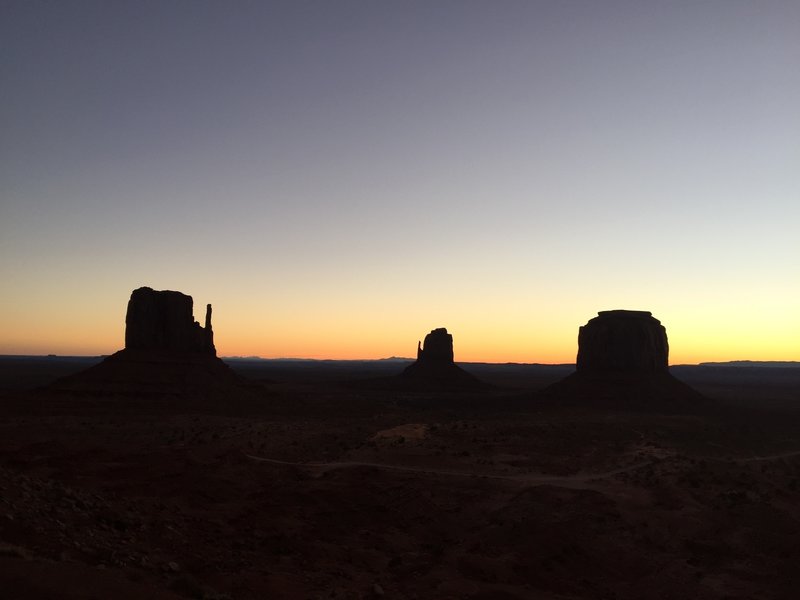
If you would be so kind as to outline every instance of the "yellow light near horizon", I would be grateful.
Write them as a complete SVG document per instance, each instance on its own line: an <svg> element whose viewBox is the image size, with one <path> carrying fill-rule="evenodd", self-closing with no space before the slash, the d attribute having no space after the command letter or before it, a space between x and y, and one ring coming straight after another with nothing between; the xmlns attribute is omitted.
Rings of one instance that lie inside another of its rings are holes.
<svg viewBox="0 0 800 600"><path fill-rule="evenodd" d="M201 319L206 301L213 303L215 339L219 356L246 356L345 359L378 359L392 356L415 357L417 342L435 327L446 327L454 336L455 360L465 362L574 363L577 352L578 329L601 310L638 307L651 311L665 325L670 342L670 364L690 364L707 361L742 360L800 360L800 318L786 295L769 301L769 310L754 310L742 315L740 305L725 304L718 293L704 297L644 298L626 304L611 296L586 299L577 293L566 295L563 303L523 288L465 295L463 300L445 294L420 301L412 291L398 297L356 298L342 291L321 298L311 294L312 286L299 292L285 289L271 295L266 289L242 297L233 289L216 290L198 286L195 301L195 318ZM56 311L46 296L4 303L0 354L110 354L124 347L125 309L129 291L92 296L90 303L79 289L71 296L62 298ZM704 310L698 306L712 306L715 310ZM195 291L188 283L184 289Z"/></svg>

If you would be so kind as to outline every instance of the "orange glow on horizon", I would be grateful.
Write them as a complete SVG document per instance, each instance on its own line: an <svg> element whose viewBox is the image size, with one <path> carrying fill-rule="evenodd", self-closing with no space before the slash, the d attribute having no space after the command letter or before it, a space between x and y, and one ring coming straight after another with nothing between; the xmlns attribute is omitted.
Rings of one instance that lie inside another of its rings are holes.
<svg viewBox="0 0 800 600"><path fill-rule="evenodd" d="M357 346L347 347L330 344L305 345L300 341L285 344L281 348L267 347L262 344L237 344L230 340L217 342L217 354L221 357L257 357L267 359L287 358L325 360L374 360L396 357L414 359L416 354L416 341L395 345ZM534 346L488 350L477 344L460 343L455 341L455 362L515 363L526 364L574 364L577 353L577 345L569 349L561 347L545 348ZM797 361L798 357L786 349L748 347L744 345L731 346L724 350L705 348L702 344L677 349L671 339L671 345L669 361L671 365L742 360L761 361ZM0 344L0 355L33 355L90 356L109 355L123 348L123 344L95 340L81 344L69 343L41 344L34 343Z"/></svg>
<svg viewBox="0 0 800 600"><path fill-rule="evenodd" d="M450 298L422 307L414 305L411 297L393 299L392 303L348 304L349 297L317 299L303 294L301 302L294 302L296 296L278 297L267 311L257 296L238 297L231 291L213 303L215 342L219 356L258 356L264 358L299 358L345 360L368 360L395 357L415 358L417 342L435 327L446 327L454 337L455 360L461 362L572 364L576 360L578 328L606 308L648 306L666 328L670 346L670 365L738 360L775 361L800 360L800 322L788 301L782 310L758 312L743 321L734 307L705 314L687 301L679 299L672 305L657 304L655 298L627 304L613 298L589 303L584 300L535 305L529 297L511 298L491 297L478 304L459 303ZM70 308L65 300L61 311L53 312L45 299L16 305L5 314L7 321L0 344L0 354L61 355L108 355L124 347L124 320L128 294L117 291L112 295L94 298L92 306L84 306L85 298L77 293ZM202 289L195 297L195 318L201 313L207 298L213 301L218 291ZM491 306L504 306L505 312L492 312ZM175 286L191 290L192 286Z"/></svg>

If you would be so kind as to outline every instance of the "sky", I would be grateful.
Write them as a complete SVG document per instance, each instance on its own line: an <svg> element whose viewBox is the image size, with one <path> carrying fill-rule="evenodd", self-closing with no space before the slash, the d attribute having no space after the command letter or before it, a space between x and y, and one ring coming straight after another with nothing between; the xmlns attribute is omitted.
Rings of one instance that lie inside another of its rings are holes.
<svg viewBox="0 0 800 600"><path fill-rule="evenodd" d="M0 354L106 355L123 347L126 303L134 288L175 289L193 296L198 321L212 302L217 350L223 356L374 358L415 355L417 341L433 328L446 327L454 336L456 361L561 363L575 361L578 327L604 309L648 310L666 326L672 364L722 360L800 360L800 3L793 1L536 1L136 1L2 1L0 14Z"/></svg>

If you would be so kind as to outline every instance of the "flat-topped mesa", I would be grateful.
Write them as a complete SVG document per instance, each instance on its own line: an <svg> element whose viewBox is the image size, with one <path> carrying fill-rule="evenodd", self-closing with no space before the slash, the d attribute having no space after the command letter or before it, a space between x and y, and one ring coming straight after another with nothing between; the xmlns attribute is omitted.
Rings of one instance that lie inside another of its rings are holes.
<svg viewBox="0 0 800 600"><path fill-rule="evenodd" d="M418 343L417 360L424 363L454 363L453 340L452 335L448 333L446 328L438 328L433 330L425 336L424 345Z"/></svg>
<svg viewBox="0 0 800 600"><path fill-rule="evenodd" d="M133 291L127 306L125 341L125 350L165 351L179 353L196 353L216 356L211 323L211 304L206 307L205 328L193 319L193 298L178 291L156 291L146 286Z"/></svg>
<svg viewBox="0 0 800 600"><path fill-rule="evenodd" d="M665 327L647 311L617 310L600 312L585 325L579 328L577 364L576 368L579 373L627 372L648 373L668 372L668 342Z"/></svg>

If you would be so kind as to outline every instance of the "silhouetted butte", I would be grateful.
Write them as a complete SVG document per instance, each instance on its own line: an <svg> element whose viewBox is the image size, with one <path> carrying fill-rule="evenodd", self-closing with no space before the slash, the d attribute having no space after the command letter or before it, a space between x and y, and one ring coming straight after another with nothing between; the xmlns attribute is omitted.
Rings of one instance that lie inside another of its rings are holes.
<svg viewBox="0 0 800 600"><path fill-rule="evenodd" d="M133 291L127 306L125 340L125 349L130 350L161 351L184 353L199 353L216 356L211 323L211 303L206 306L205 327L200 326L193 316L193 298L178 291L156 291L146 286Z"/></svg>
<svg viewBox="0 0 800 600"><path fill-rule="evenodd" d="M417 361L407 367L400 376L407 380L427 384L436 387L476 388L486 386L481 381L455 364L453 348L453 336L448 333L446 328L437 328L427 334L422 344L418 342Z"/></svg>
<svg viewBox="0 0 800 600"><path fill-rule="evenodd" d="M671 375L668 366L669 345L665 328L649 311L611 310L600 312L585 325L579 328L576 372L542 391L539 397L555 399L560 403L580 405L643 409L676 408L690 406L703 398L700 394Z"/></svg>
<svg viewBox="0 0 800 600"><path fill-rule="evenodd" d="M97 365L77 374L58 381L50 388L54 390L108 397L121 396L137 397L150 396L169 396L199 398L226 396L234 388L242 385L243 380L216 356L211 321L211 304L206 306L205 327L194 320L192 297L177 291L158 291L148 287L142 287L133 291L127 306L125 337L125 348L108 357Z"/></svg>
<svg viewBox="0 0 800 600"><path fill-rule="evenodd" d="M668 368L668 343L665 327L647 311L618 310L600 312L585 325L579 328L577 361L576 368L578 372L639 372L646 373L665 372Z"/></svg>

